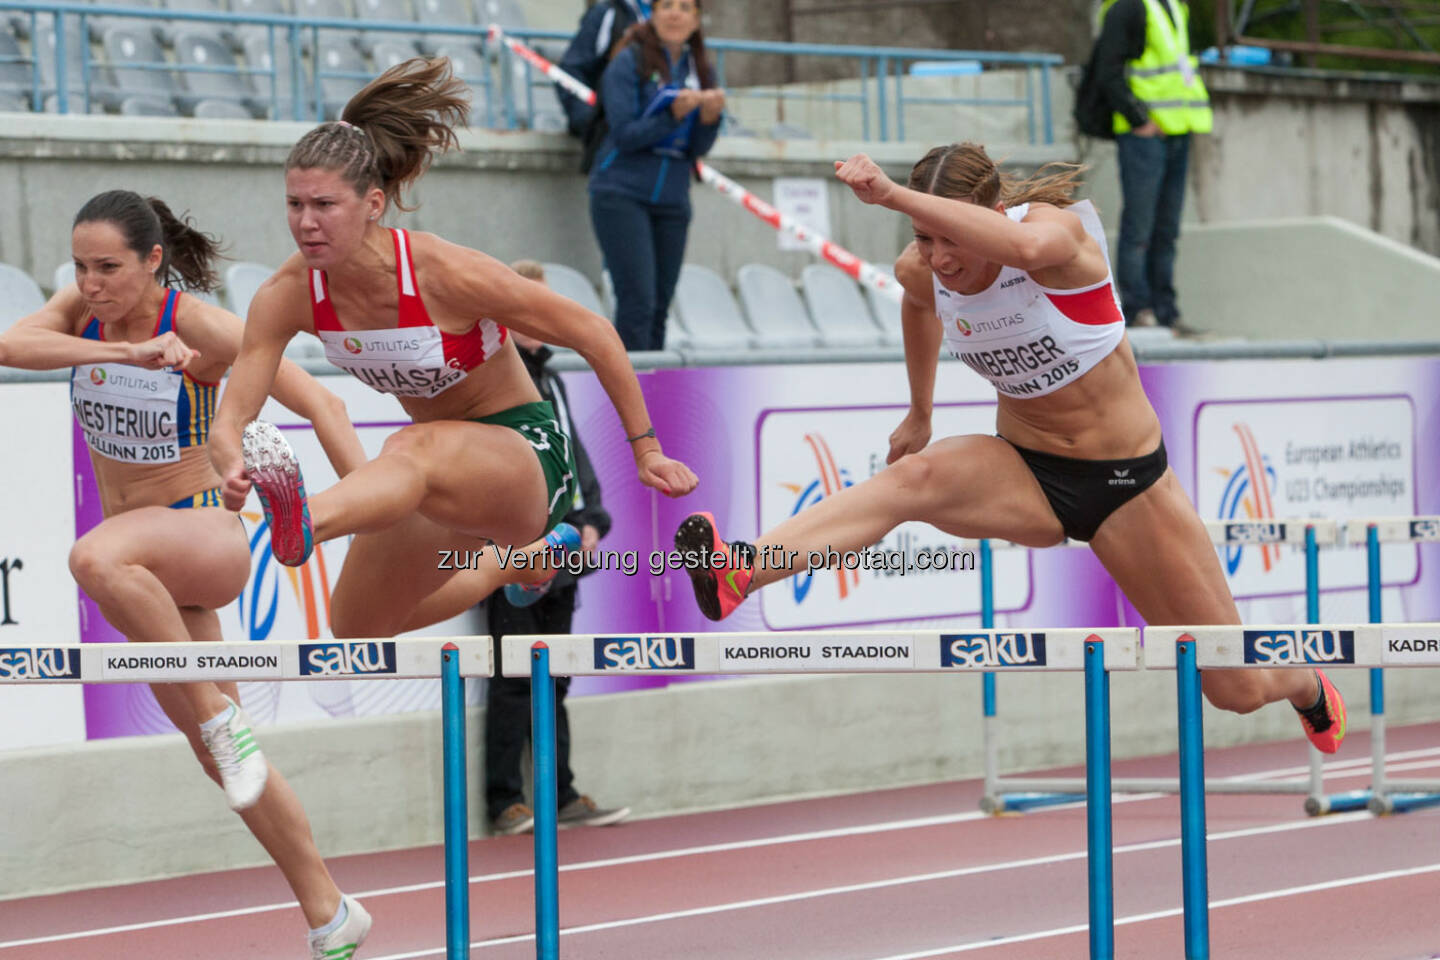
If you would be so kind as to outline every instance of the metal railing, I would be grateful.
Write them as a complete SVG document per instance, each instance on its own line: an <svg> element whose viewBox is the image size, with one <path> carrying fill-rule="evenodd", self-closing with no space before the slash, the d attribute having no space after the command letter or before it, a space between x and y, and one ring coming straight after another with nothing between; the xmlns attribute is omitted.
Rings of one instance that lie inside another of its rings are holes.
<svg viewBox="0 0 1440 960"><path fill-rule="evenodd" d="M430 43L452 37L475 48L481 68L459 77L479 91L485 126L509 130L533 125L537 114L535 89L549 85L530 65L487 38L487 25L297 17L147 8L50 0L46 2L0 1L0 18L20 16L29 24L30 56L0 57L0 63L25 63L31 68L30 103L34 111L45 110L47 97L54 96L56 113L69 113L76 93L87 112L96 101L115 105L124 94L147 95L103 82L104 70L238 76L254 85L254 95L215 95L267 113L272 119L319 120L336 114L344 102L325 98L325 80L369 81L381 70L327 69L321 56L322 31L422 37ZM714 57L719 82L724 85L727 54L825 58L853 62L857 92L825 92L821 84L753 87L727 91L733 98L852 103L859 107L863 140L904 140L907 107L940 106L1024 109L1029 142L1053 144L1052 70L1064 62L1059 55L790 43L716 39L706 41ZM148 25L161 21L181 29L185 24L265 29L269 67L258 63L210 64L118 61L92 58L90 31L96 17ZM971 63L1024 71L1024 96L921 96L905 93L905 66L924 61ZM52 27L54 77L42 76L42 57L38 55L42 24ZM558 31L507 28L508 34L524 41L569 41L570 34ZM177 89L172 95L187 101L205 95ZM79 58L67 47L77 39L83 48ZM79 83L70 75L78 59Z"/></svg>

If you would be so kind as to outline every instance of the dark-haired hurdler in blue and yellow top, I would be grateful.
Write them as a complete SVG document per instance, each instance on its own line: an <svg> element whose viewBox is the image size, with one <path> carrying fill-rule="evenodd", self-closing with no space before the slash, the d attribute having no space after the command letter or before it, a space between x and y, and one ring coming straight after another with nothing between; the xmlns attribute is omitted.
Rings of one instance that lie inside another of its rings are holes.
<svg viewBox="0 0 1440 960"><path fill-rule="evenodd" d="M155 370L124 363L90 363L75 366L72 371L71 406L88 446L96 454L122 463L155 464L179 462L181 450L205 446L218 400L219 382L200 381L184 371ZM181 293L168 289L151 337L176 332L175 318ZM175 508L221 506L218 488L212 485L169 504ZM104 325L93 315L80 336L84 339L104 342Z"/></svg>

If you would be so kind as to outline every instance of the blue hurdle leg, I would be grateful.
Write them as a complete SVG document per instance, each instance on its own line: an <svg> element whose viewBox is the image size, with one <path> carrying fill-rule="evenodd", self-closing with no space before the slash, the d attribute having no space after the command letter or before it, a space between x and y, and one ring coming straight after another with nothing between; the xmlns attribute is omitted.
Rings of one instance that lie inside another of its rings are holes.
<svg viewBox="0 0 1440 960"><path fill-rule="evenodd" d="M1019 793L999 793L993 813L1008 812L1019 813L1029 810L1084 801L1088 798L1086 794L1074 793L1023 792Z"/></svg>
<svg viewBox="0 0 1440 960"><path fill-rule="evenodd" d="M1104 643L1091 641L1085 647L1087 828L1090 960L1112 960L1114 953L1113 863L1111 768L1109 709L1109 678L1104 666Z"/></svg>
<svg viewBox="0 0 1440 960"><path fill-rule="evenodd" d="M447 960L469 960L468 848L468 814L465 748L465 712L463 680L459 671L459 650L452 644L447 644L442 651L442 731L446 900L446 920Z"/></svg>
<svg viewBox="0 0 1440 960"><path fill-rule="evenodd" d="M534 792L534 860L537 959L542 960L558 960L558 872L557 833L558 829L555 714L555 684L550 672L548 645L538 641L531 650L532 738Z"/></svg>
<svg viewBox="0 0 1440 960"><path fill-rule="evenodd" d="M1196 664L1197 653L1194 641L1177 642L1176 654L1179 734L1179 773L1180 787L1185 959L1190 960L1209 960L1208 913L1208 881L1201 687L1200 674Z"/></svg>

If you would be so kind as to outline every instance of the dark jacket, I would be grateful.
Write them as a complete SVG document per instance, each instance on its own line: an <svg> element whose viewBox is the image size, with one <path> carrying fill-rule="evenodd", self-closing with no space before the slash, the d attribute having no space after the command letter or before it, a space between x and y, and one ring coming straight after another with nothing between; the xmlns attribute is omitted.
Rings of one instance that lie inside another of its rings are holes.
<svg viewBox="0 0 1440 960"><path fill-rule="evenodd" d="M562 70L598 92L601 77L615 47L629 28L641 18L642 12L635 0L599 0L583 15L576 33L558 64ZM596 117L597 109L585 103L563 87L556 85L559 99L567 115L569 133L584 140Z"/></svg>
<svg viewBox="0 0 1440 960"><path fill-rule="evenodd" d="M653 205L688 208L690 176L695 159L708 154L718 135L720 123L700 124L698 109L679 121L667 106L645 115L664 87L657 75L642 79L638 72L638 49L629 46L616 55L602 77L600 93L608 128L590 177L589 191L616 193ZM672 69L673 85L681 85L689 70L688 51Z"/></svg>
<svg viewBox="0 0 1440 960"><path fill-rule="evenodd" d="M1134 95L1125 76L1126 64L1143 56L1146 42L1147 12L1144 0L1116 0L1103 17L1101 28L1076 100L1076 121L1083 133L1113 138L1113 113L1121 113L1133 128L1143 126L1149 118L1147 109ZM1161 3L1167 15L1173 17L1168 3Z"/></svg>
<svg viewBox="0 0 1440 960"><path fill-rule="evenodd" d="M586 525L594 526L603 540L612 526L612 518L603 506L600 486L590 459L576 431L570 413L568 395L560 378L546 366L554 352L543 346L534 352L522 348L518 351L543 400L551 403L561 424L573 446L579 481L579 504L566 515L565 520L579 529ZM557 574L552 589L566 586L575 582L576 577L563 567Z"/></svg>

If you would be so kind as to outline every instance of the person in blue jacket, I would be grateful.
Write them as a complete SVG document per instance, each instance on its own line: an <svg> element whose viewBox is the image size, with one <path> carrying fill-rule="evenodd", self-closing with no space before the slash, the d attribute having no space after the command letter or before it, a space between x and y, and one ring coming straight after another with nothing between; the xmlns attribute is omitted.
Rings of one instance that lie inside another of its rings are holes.
<svg viewBox="0 0 1440 960"><path fill-rule="evenodd" d="M708 153L715 141L725 103L724 92L715 87L713 67L706 52L700 24L700 0L656 0L650 18L629 28L620 48L601 78L600 98L608 128L589 178L591 220L615 289L615 325L628 351L663 350L666 314L681 270L690 216L689 183L695 160Z"/></svg>

